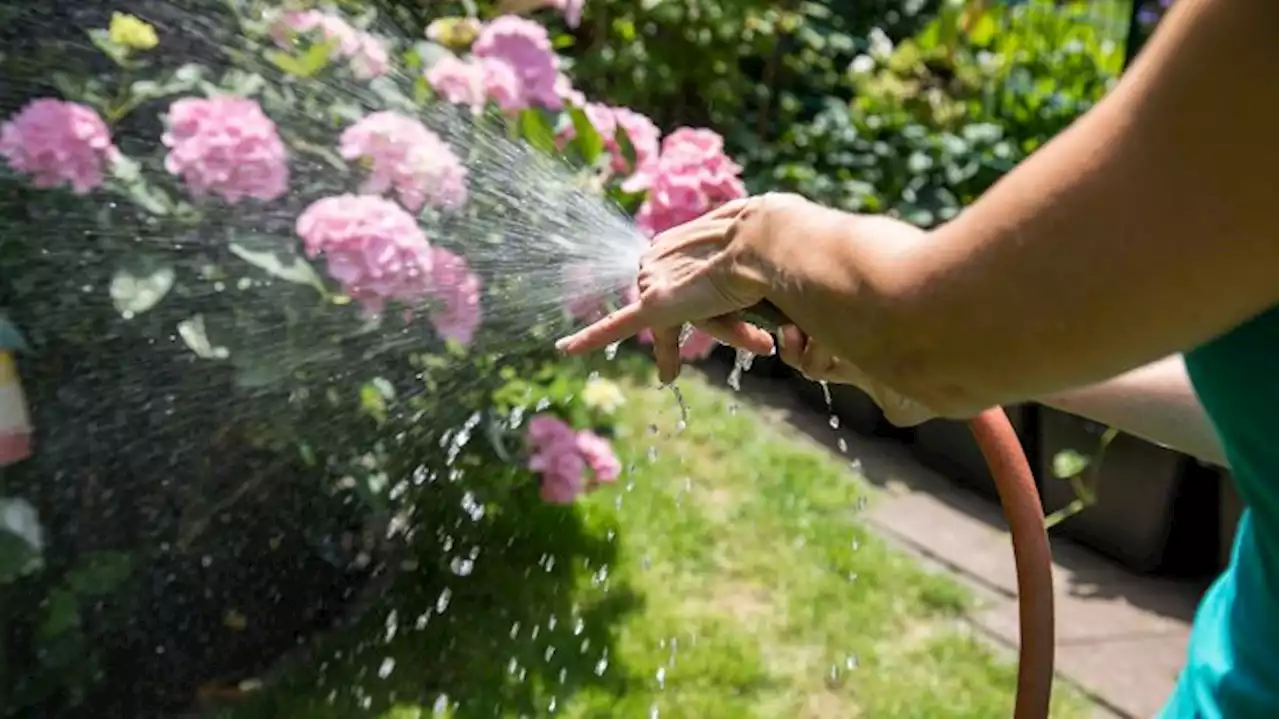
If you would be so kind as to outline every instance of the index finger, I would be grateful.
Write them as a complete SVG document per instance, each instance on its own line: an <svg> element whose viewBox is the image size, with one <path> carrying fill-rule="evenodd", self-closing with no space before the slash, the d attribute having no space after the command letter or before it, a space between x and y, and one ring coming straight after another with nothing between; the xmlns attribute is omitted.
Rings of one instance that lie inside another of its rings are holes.
<svg viewBox="0 0 1280 719"><path fill-rule="evenodd" d="M555 346L558 351L568 355L578 355L597 350L635 335L649 326L650 321L640 302L636 302L619 309L593 324L557 341Z"/></svg>

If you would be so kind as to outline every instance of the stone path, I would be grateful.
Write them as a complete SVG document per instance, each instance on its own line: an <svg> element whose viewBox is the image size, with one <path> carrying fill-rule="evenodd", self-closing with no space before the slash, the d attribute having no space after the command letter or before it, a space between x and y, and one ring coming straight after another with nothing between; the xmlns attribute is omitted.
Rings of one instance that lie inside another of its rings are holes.
<svg viewBox="0 0 1280 719"><path fill-rule="evenodd" d="M982 602L970 619L981 634L1012 652L1017 646L1016 583L1010 547L999 507L919 463L901 443L866 438L846 430L832 430L826 417L800 402L787 381L763 379L749 374L743 385L744 394L835 452L838 438L846 440L849 456L859 458L863 475L884 492L869 512L866 520L882 535L932 566L949 573L973 587ZM1139 576L1068 540L1054 540L1058 675L1082 688L1097 703L1096 717L1144 719L1155 715L1172 688L1183 657L1191 617L1205 583ZM713 364L706 369L712 377L719 377L721 369Z"/></svg>

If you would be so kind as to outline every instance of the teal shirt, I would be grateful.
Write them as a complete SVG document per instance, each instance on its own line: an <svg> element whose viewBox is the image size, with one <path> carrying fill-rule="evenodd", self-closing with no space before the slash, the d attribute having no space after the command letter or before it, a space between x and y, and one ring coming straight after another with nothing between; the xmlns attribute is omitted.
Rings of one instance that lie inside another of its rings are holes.
<svg viewBox="0 0 1280 719"><path fill-rule="evenodd" d="M1278 409L1277 312L1275 307L1186 355L1185 359L1190 379L1219 436L1245 507L1227 568L1206 593L1198 609L1190 637L1187 660L1173 695L1159 719L1271 719L1277 716L1278 703L1277 676L1277 413Z"/></svg>

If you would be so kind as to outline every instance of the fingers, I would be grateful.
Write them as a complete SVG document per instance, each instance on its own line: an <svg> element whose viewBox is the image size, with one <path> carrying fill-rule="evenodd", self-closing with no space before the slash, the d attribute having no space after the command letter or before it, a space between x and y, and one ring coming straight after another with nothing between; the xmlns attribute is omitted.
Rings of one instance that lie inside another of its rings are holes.
<svg viewBox="0 0 1280 719"><path fill-rule="evenodd" d="M836 358L819 343L811 340L804 332L794 325L787 325L780 328L779 333L780 346L779 353L782 360L799 371L809 379L817 381L829 379L835 374Z"/></svg>
<svg viewBox="0 0 1280 719"><path fill-rule="evenodd" d="M571 335L558 340L555 345L557 350L567 355L579 355L598 350L633 336L649 326L650 321L642 304L638 300L610 314L603 319Z"/></svg>
<svg viewBox="0 0 1280 719"><path fill-rule="evenodd" d="M756 355L772 355L775 351L775 345L772 334L743 320L726 317L718 317L695 323L695 327L714 337L722 343L738 349L744 350Z"/></svg>
<svg viewBox="0 0 1280 719"><path fill-rule="evenodd" d="M663 384L669 384L677 378L681 368L680 347L679 343L681 328L677 327L659 330L655 328L652 332L654 340L654 354L659 376L659 381Z"/></svg>
<svg viewBox="0 0 1280 719"><path fill-rule="evenodd" d="M784 325L778 329L778 351L780 359L786 364L797 369L801 369L804 349L807 344L807 337L799 328L793 325Z"/></svg>

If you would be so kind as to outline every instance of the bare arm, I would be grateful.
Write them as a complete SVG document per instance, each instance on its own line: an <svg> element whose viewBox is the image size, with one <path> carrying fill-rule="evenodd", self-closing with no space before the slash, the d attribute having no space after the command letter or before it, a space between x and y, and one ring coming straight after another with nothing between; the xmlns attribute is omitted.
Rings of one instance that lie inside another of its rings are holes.
<svg viewBox="0 0 1280 719"><path fill-rule="evenodd" d="M1277 77L1273 57L1278 4L1253 0L1184 0L1176 4L1130 72L1097 107L1009 174L955 221L918 239L873 245L848 238L804 259L826 306L849 308L823 317L793 315L801 326L831 342L832 350L895 389L949 416L967 416L987 406L1049 394L1111 377L1206 341L1277 302L1277 244L1272 223L1277 184L1270 170ZM778 305L790 312L787 287L779 289Z"/></svg>
<svg viewBox="0 0 1280 719"><path fill-rule="evenodd" d="M1049 395L1039 399L1045 405L1107 425L1154 443L1166 446L1220 466L1226 466L1226 459L1213 427L1194 393L1181 355L1174 355L1102 382Z"/></svg>

